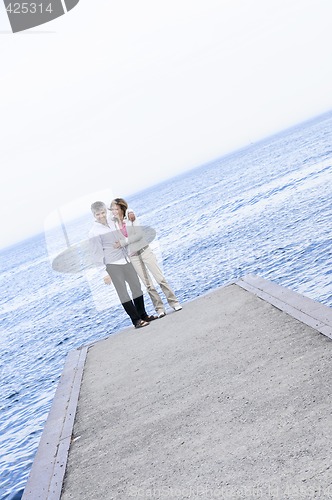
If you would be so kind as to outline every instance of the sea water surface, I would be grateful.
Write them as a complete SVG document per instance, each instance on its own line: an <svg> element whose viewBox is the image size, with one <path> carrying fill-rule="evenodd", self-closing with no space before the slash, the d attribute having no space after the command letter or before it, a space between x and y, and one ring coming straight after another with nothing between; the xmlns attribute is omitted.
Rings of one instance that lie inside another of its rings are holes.
<svg viewBox="0 0 332 500"><path fill-rule="evenodd" d="M127 198L131 206L139 216L140 222L156 229L165 273L182 304L250 272L296 291L332 307L332 221L332 112L214 161ZM48 256L44 233L1 251L0 348L1 385L0 404L0 499L20 499L27 479L67 353L74 348L105 337L132 324L119 304L97 311L88 281L83 274L60 274L52 270ZM153 312L151 302L146 298L149 313ZM115 193L117 197L126 193Z"/></svg>

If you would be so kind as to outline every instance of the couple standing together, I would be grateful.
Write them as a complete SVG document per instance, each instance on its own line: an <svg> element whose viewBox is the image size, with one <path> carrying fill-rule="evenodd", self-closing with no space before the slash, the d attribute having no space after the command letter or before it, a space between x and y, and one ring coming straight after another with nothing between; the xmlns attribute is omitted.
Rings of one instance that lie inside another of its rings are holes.
<svg viewBox="0 0 332 500"><path fill-rule="evenodd" d="M113 284L123 307L130 318L136 329L149 325L152 320L163 317L166 313L163 302L153 283L150 272L162 289L170 306L176 311L182 310L181 305L167 282L147 241L142 227L138 225L134 212L128 210L128 203L123 198L115 198L108 209L102 201L96 201L90 207L95 220L89 233L90 249L93 262L99 269L106 284ZM158 316L151 316L146 313L145 308L143 294L138 276L140 277L148 292ZM131 291L132 297L128 294L127 283Z"/></svg>

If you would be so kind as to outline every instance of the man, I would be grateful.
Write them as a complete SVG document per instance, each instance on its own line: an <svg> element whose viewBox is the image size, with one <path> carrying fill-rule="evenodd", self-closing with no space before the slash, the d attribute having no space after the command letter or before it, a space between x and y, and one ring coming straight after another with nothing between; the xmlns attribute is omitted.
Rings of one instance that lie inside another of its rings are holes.
<svg viewBox="0 0 332 500"><path fill-rule="evenodd" d="M89 233L89 239L91 255L94 264L100 269L100 273L103 277L105 284L109 284L113 283L122 305L126 312L129 316L135 328L141 328L149 325L149 322L156 318L147 314L145 310L143 294L137 274L130 261L124 248L117 248L116 242L117 240L116 228L113 221L107 218L107 207L102 201L97 201L91 204L91 210L95 220ZM127 288L126 283L128 283L132 296L130 298Z"/></svg>

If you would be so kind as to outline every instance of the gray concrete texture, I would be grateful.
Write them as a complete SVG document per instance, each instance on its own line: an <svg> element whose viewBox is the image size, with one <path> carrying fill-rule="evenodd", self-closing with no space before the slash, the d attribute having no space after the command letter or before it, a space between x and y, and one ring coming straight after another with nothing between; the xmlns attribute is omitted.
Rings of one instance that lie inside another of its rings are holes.
<svg viewBox="0 0 332 500"><path fill-rule="evenodd" d="M332 438L331 397L332 387L331 340L314 329L236 284L231 284L183 305L183 311L173 312L141 329L129 328L91 346L87 353L61 496L61 500L119 500L133 498L202 498L262 498L267 499L332 498Z"/></svg>

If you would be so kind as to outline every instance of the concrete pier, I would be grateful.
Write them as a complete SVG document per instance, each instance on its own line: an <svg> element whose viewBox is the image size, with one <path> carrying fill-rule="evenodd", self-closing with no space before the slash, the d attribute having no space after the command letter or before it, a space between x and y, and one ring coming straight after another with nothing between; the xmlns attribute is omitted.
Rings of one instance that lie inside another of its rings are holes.
<svg viewBox="0 0 332 500"><path fill-rule="evenodd" d="M127 500L131 498L202 498L246 498L287 499L332 498L332 342L332 309L256 276L246 277L185 304L182 311L174 312L142 329L128 328L101 341L70 353L42 436L23 499L73 500Z"/></svg>

